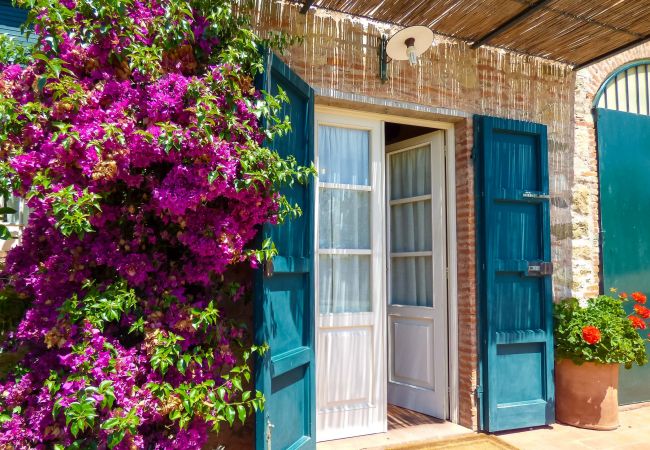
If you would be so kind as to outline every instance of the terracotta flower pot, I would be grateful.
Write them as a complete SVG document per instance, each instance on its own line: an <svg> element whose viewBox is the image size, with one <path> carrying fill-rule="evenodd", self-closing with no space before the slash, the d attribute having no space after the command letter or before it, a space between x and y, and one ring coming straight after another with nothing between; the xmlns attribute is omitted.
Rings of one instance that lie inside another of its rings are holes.
<svg viewBox="0 0 650 450"><path fill-rule="evenodd" d="M619 426L618 413L618 364L603 364L588 362L578 365L567 359L557 360L555 365L556 395L556 421L578 427L599 430L610 430L615 429Z"/></svg>

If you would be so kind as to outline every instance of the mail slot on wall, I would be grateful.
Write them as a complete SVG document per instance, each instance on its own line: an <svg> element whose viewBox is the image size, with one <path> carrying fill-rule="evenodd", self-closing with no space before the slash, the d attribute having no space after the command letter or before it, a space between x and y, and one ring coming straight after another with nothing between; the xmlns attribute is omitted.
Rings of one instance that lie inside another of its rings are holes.
<svg viewBox="0 0 650 450"><path fill-rule="evenodd" d="M551 262L533 261L529 261L527 271L525 276L547 276L552 275L553 271L553 263Z"/></svg>

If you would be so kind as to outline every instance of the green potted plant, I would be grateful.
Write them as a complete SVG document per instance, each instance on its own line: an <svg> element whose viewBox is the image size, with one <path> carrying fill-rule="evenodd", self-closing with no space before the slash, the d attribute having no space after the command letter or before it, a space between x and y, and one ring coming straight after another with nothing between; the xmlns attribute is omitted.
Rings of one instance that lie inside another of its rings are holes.
<svg viewBox="0 0 650 450"><path fill-rule="evenodd" d="M638 291L628 296L625 292L616 296L616 289L611 289L612 295L601 295L582 302L574 298L564 300L554 306L554 323L556 370L556 421L579 427L603 430L618 428L618 371L621 364L629 369L635 364L644 365L648 360L645 350L645 341L637 330L646 329L646 321L650 316L650 310L645 306L646 296ZM623 304L634 300L633 314L627 314Z"/></svg>

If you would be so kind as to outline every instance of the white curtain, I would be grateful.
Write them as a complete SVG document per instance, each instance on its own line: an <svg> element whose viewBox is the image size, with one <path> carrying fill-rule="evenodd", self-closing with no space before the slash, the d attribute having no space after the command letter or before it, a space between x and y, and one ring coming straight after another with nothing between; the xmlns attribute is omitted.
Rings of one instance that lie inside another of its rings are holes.
<svg viewBox="0 0 650 450"><path fill-rule="evenodd" d="M395 154L390 157L390 186L391 200L407 198L430 194L431 192L431 157L430 146L426 145L421 147Z"/></svg>
<svg viewBox="0 0 650 450"><path fill-rule="evenodd" d="M428 251L432 251L432 220L431 199L409 203L398 204L391 206L391 251L395 253Z"/></svg>
<svg viewBox="0 0 650 450"><path fill-rule="evenodd" d="M371 254L356 255L328 254L334 251L357 250L371 250L371 235L370 231L371 219L370 207L371 193L367 188L370 184L369 150L369 132L365 131L325 126L320 126L318 131L319 135L318 157L319 165L319 224L318 237L320 253L319 258L319 306L321 314L352 312L363 312L371 310ZM335 188L323 186L323 183L350 185L350 188Z"/></svg>
<svg viewBox="0 0 650 450"><path fill-rule="evenodd" d="M391 263L391 304L396 305L425 306L431 307L433 303L432 270L432 260L431 256L426 256L422 257L408 257L392 258Z"/></svg>
<svg viewBox="0 0 650 450"><path fill-rule="evenodd" d="M342 189L319 188L319 248L324 249L370 249L370 192Z"/></svg>
<svg viewBox="0 0 650 450"><path fill-rule="evenodd" d="M319 138L318 152L319 166L319 182L324 183L332 183L369 186L369 132L364 130L358 130L325 126L319 126L318 134Z"/></svg>
<svg viewBox="0 0 650 450"><path fill-rule="evenodd" d="M371 257L366 255L319 255L319 305L321 314L352 312L366 312L371 311L371 281L370 273Z"/></svg>
<svg viewBox="0 0 650 450"><path fill-rule="evenodd" d="M390 217L391 223L391 254L402 253L402 255L391 257L391 304L398 305L423 306L431 307L433 303L432 268L432 256L407 256L413 252L432 252L432 208L430 199L421 199L391 205ZM407 200L412 198L431 194L431 146L427 145L390 156L390 200Z"/></svg>

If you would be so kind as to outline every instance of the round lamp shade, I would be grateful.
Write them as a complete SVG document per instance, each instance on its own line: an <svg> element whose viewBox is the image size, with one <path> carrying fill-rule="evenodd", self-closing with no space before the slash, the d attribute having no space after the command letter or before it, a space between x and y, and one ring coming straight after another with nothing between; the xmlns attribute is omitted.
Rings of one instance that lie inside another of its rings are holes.
<svg viewBox="0 0 650 450"><path fill-rule="evenodd" d="M393 35L387 43L386 52L389 57L394 60L408 60L407 47L406 41L409 39L414 39L414 44L413 42L415 52L418 56L425 52L430 47L433 42L434 37L433 33L428 27L422 26L413 26L401 30Z"/></svg>

